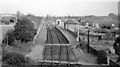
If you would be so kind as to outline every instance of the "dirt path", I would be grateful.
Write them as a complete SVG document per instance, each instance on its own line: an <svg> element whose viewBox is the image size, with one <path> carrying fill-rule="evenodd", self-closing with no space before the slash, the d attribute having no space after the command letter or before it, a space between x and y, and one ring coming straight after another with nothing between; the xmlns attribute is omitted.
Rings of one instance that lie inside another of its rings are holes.
<svg viewBox="0 0 120 67"><path fill-rule="evenodd" d="M31 46L31 51L27 54L25 55L30 58L36 62L38 62L38 61L43 59L43 52L46 39L47 34L46 27L44 26L42 26L41 31L40 29L39 33L34 42L34 46L32 48Z"/></svg>
<svg viewBox="0 0 120 67"><path fill-rule="evenodd" d="M26 57L28 57L33 60L37 62L38 61L43 59L43 52L44 46L39 45L35 45L35 46L31 48L31 52L26 55Z"/></svg>

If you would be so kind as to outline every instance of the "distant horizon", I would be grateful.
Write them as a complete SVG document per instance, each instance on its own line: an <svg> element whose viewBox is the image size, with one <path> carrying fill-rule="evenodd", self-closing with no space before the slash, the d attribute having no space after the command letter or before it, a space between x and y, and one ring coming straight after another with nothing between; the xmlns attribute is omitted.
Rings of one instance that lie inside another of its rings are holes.
<svg viewBox="0 0 120 67"><path fill-rule="evenodd" d="M73 16L71 17L76 16L109 16L110 13L107 14L109 15L91 15L93 14L85 15L60 15L60 17L63 16ZM29 15L33 16L31 15L36 16L43 16L41 15L37 15L29 13L25 13L27 14L20 12L20 15ZM14 14L12 15L17 14L18 11L15 12L17 13L0 13L0 15L11 15ZM58 16L59 18L59 15L52 15L48 14L44 16L50 16L53 17L51 16L55 17L53 16L57 17ZM118 16L120 13L117 14L113 13L111 14L115 14L113 15Z"/></svg>
<svg viewBox="0 0 120 67"><path fill-rule="evenodd" d="M14 13L13 14L17 12L15 11L20 11L22 13L26 15L26 14L30 13L36 16L44 16L48 15L55 16L70 16L68 15L73 16L86 16L90 15L101 16L106 16L110 13L113 13L117 15L118 13L118 3L117 1L119 0L106 0L108 1L101 0L101 2L100 2L96 0L87 0L89 1L85 0L86 1L82 0L49 0L51 1L45 0L2 0L0 3L0 14L3 13L1 14L12 13L10 14Z"/></svg>

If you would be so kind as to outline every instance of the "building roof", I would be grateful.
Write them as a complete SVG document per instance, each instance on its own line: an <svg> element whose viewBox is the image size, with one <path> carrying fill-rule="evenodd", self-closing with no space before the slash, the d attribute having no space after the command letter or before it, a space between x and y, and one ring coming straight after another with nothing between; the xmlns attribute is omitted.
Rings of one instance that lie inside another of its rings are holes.
<svg viewBox="0 0 120 67"><path fill-rule="evenodd" d="M77 22L75 20L69 19L64 23L69 24L77 24Z"/></svg>

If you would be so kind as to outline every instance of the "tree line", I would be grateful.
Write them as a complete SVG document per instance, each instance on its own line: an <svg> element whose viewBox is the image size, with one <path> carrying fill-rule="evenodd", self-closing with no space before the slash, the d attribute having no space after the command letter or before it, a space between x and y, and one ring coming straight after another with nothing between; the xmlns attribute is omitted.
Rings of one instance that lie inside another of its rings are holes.
<svg viewBox="0 0 120 67"><path fill-rule="evenodd" d="M3 40L3 43L10 45L12 45L15 40L20 40L23 44L23 42L27 42L26 43L33 40L35 35L36 35L36 31L37 31L34 26L34 25L31 20L30 20L27 18L20 18L16 20L18 21L17 22L15 26L14 25L14 30L8 31L6 34L6 35Z"/></svg>

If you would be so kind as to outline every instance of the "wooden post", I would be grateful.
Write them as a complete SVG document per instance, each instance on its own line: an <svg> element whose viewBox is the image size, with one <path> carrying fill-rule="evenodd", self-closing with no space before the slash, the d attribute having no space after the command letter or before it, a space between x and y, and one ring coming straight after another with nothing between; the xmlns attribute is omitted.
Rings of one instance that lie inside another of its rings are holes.
<svg viewBox="0 0 120 67"><path fill-rule="evenodd" d="M89 33L90 31L88 29L88 42L87 47L88 49L87 50L89 54Z"/></svg>
<svg viewBox="0 0 120 67"><path fill-rule="evenodd" d="M66 23L64 23L64 29L66 29Z"/></svg>
<svg viewBox="0 0 120 67"><path fill-rule="evenodd" d="M78 26L77 31L77 41L79 44L79 36L80 38L79 33L79 22L76 23L78 23L77 28Z"/></svg>
<svg viewBox="0 0 120 67"><path fill-rule="evenodd" d="M7 36L7 46L8 44L8 34Z"/></svg>

